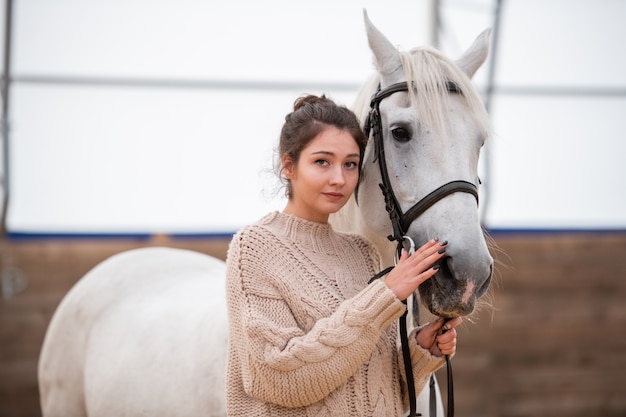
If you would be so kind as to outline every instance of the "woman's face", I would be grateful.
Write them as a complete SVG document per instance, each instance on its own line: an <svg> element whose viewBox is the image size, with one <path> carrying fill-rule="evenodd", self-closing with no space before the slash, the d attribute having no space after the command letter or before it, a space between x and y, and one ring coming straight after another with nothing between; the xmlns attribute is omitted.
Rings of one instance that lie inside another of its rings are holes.
<svg viewBox="0 0 626 417"><path fill-rule="evenodd" d="M337 212L348 200L352 194L357 184L359 176L359 148L354 138L348 132L331 127L318 134L302 151L297 165L287 157L283 157L283 171L286 178L291 181L292 195L283 212L316 222L326 223L330 214Z"/></svg>

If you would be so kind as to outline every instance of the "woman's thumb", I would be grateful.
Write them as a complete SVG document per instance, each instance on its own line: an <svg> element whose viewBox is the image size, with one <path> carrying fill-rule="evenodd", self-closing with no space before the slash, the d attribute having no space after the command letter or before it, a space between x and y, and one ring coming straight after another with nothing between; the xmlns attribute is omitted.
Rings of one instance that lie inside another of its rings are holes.
<svg viewBox="0 0 626 417"><path fill-rule="evenodd" d="M440 318L426 325L419 331L418 336L421 341L426 342L430 344L434 341L440 330L444 322L444 319Z"/></svg>

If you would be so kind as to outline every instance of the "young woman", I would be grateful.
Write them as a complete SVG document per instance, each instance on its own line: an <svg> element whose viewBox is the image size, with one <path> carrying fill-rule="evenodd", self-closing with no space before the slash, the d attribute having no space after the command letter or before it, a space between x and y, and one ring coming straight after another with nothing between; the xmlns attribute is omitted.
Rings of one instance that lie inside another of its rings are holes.
<svg viewBox="0 0 626 417"><path fill-rule="evenodd" d="M410 256L404 253L393 270L385 277L368 285L369 279L383 268L379 254L371 244L358 235L336 233L328 222L329 215L336 212L348 201L357 184L367 138L363 134L356 116L348 109L323 96L305 96L295 102L294 111L286 116L279 143L281 175L286 184L287 203L283 211L271 213L237 233L230 245L227 261L227 297L229 321L227 380L227 412L229 416L402 416L408 408L403 362L399 349L397 320L407 308L402 302L423 282L436 273L436 262L444 255L445 245L434 238ZM445 323L441 319L414 331L409 337L416 391L421 391L430 374L445 362L443 355L455 353L458 318Z"/></svg>

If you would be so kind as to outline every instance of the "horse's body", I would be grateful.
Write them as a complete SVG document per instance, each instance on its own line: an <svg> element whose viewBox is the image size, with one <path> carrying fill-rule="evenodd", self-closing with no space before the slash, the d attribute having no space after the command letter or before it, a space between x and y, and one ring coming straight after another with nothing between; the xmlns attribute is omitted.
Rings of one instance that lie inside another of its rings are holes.
<svg viewBox="0 0 626 417"><path fill-rule="evenodd" d="M39 366L39 381L42 410L45 417L99 416L225 416L224 389L227 322L224 289L224 263L206 255L177 249L151 248L121 253L103 262L81 279L62 301L53 317L44 341ZM384 87L399 81L417 82L417 97L398 92L380 105L392 184L403 210L434 188L452 179L476 182L479 150L485 137L483 110L476 110L475 94L468 80L485 59L488 43L485 36L478 39L453 70L442 64L433 84L426 84L427 93L420 89L420 77L426 73L407 61L410 55L424 57L431 62L447 62L433 52L399 53L366 18L368 37L378 71L377 77L362 89L356 110L363 117L368 109L364 103L375 91L377 85ZM469 314L488 285L492 264L479 223L476 202L473 197L459 193L444 198L411 224L407 233L419 244L435 236L449 241L447 259L433 285L419 290L432 313L446 316ZM389 219L379 188L380 174L372 163L377 158L371 146L367 147L357 205L353 200L332 221L336 229L361 233L370 238L389 261L395 247L385 239L390 232ZM463 92L443 101L433 99L442 92L432 89L442 79L455 82ZM426 388L418 399L418 411L427 416L429 392ZM416 102L423 98L430 98L425 107ZM399 128L404 129L401 140L396 137ZM443 414L439 397L438 416ZM446 114L424 114L430 111Z"/></svg>
<svg viewBox="0 0 626 417"><path fill-rule="evenodd" d="M48 329L39 364L40 397L44 416L199 416L225 416L224 393L225 359L227 331L224 281L225 265L222 261L200 253L173 248L146 248L127 251L109 258L87 274L70 290L57 309Z"/></svg>

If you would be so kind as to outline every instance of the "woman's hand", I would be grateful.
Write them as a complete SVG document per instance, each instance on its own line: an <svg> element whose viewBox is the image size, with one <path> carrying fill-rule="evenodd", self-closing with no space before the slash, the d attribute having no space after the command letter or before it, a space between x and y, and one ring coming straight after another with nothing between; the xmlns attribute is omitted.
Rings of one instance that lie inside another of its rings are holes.
<svg viewBox="0 0 626 417"><path fill-rule="evenodd" d="M417 289L419 285L434 275L440 267L435 263L444 256L447 242L439 243L437 239L432 239L419 248L413 255L409 256L407 252L403 249L400 258L392 271L385 277L384 281L400 300L405 300Z"/></svg>
<svg viewBox="0 0 626 417"><path fill-rule="evenodd" d="M457 317L446 322L443 317L425 326L417 333L416 338L418 344L429 351L433 356L453 355L456 351L457 335L455 328L462 323L462 317Z"/></svg>

